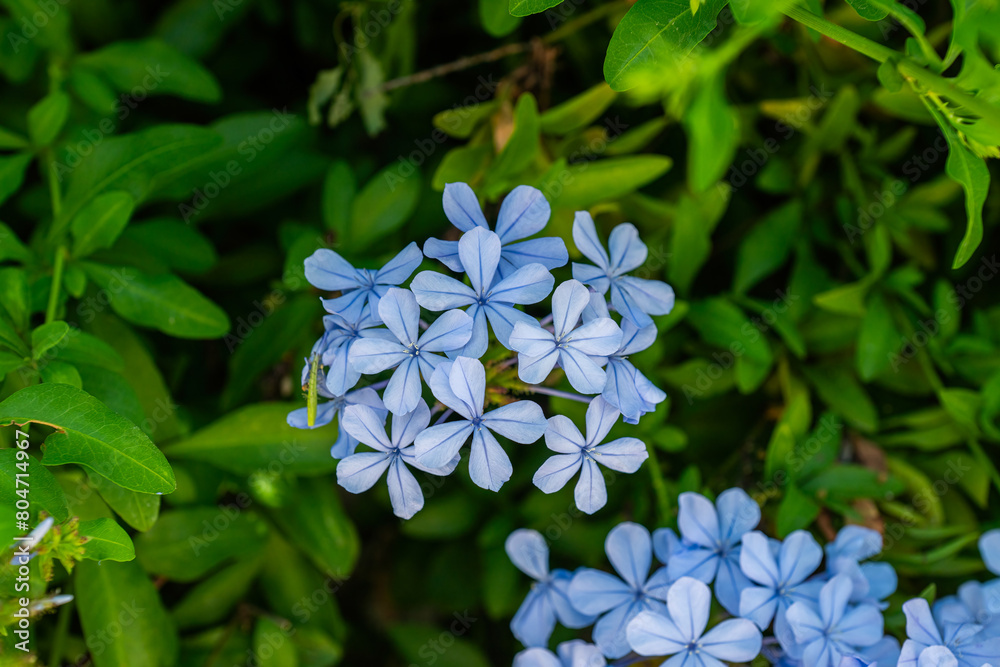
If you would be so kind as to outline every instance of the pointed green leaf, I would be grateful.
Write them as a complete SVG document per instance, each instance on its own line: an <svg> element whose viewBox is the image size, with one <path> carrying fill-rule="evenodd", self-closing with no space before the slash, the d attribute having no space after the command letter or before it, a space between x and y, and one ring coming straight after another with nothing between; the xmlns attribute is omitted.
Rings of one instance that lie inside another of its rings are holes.
<svg viewBox="0 0 1000 667"><path fill-rule="evenodd" d="M47 146L56 138L66 121L70 106L70 98L66 93L59 91L48 95L32 107L28 113L28 123L29 135L33 144L40 147Z"/></svg>
<svg viewBox="0 0 1000 667"><path fill-rule="evenodd" d="M121 191L111 191L96 197L83 207L71 222L71 230L74 236L73 255L78 258L86 256L99 249L111 247L128 223L135 206L135 201L129 193Z"/></svg>
<svg viewBox="0 0 1000 667"><path fill-rule="evenodd" d="M543 12L562 3L564 0L509 0L509 11L512 16L519 17L523 17Z"/></svg>
<svg viewBox="0 0 1000 667"><path fill-rule="evenodd" d="M79 535L87 537L84 557L91 560L100 561L116 561L123 562L133 560L135 556L134 546L129 536L113 518L98 518L79 522Z"/></svg>

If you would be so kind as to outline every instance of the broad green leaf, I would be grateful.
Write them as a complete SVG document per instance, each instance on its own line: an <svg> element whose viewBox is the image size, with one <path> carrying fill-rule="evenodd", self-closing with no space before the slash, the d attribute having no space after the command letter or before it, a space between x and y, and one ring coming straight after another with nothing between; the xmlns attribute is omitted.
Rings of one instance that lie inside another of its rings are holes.
<svg viewBox="0 0 1000 667"><path fill-rule="evenodd" d="M903 491L904 487L899 480L891 476L886 480L884 474L872 469L857 465L839 464L824 470L803 485L803 491L814 496L819 495L824 499L828 498L839 501L848 501L861 498L888 499Z"/></svg>
<svg viewBox="0 0 1000 667"><path fill-rule="evenodd" d="M981 243L983 236L983 210L990 187L990 174L984 159L975 155L958 137L946 120L940 123L949 148L945 169L949 176L962 185L965 195L967 219L965 234L956 252L952 266L955 270L967 263Z"/></svg>
<svg viewBox="0 0 1000 667"><path fill-rule="evenodd" d="M867 302L867 308L861 322L856 349L856 362L859 376L864 382L869 382L889 368L893 353L898 352L900 336L896 329L892 314L884 297L877 291L872 293Z"/></svg>
<svg viewBox="0 0 1000 667"><path fill-rule="evenodd" d="M865 299L871 287L871 283L868 279L842 285L814 296L813 301L817 306L832 313L861 317L865 314Z"/></svg>
<svg viewBox="0 0 1000 667"><path fill-rule="evenodd" d="M220 337L226 334L230 327L229 319L224 311L182 280L171 274L147 275L132 267L113 267L89 262L82 264L89 277L108 294L108 299L113 310L126 319L136 324L157 329L175 337L203 339Z"/></svg>
<svg viewBox="0 0 1000 667"><path fill-rule="evenodd" d="M27 139L16 133L0 126L0 150L18 150L26 148L30 145Z"/></svg>
<svg viewBox="0 0 1000 667"><path fill-rule="evenodd" d="M653 139L657 137L670 122L666 117L658 117L627 130L614 138L605 151L606 156L623 155L636 152L646 147Z"/></svg>
<svg viewBox="0 0 1000 667"><path fill-rule="evenodd" d="M385 112L389 105L389 98L381 87L385 82L385 76L382 64L368 49L357 50L356 70L359 74L358 81L358 88L356 97L362 120L369 136L374 136L380 133L386 127ZM336 123L330 122L331 126Z"/></svg>
<svg viewBox="0 0 1000 667"><path fill-rule="evenodd" d="M289 628L280 626L272 620L267 618L262 618L255 624L253 639L253 647L254 655L260 656L259 667L298 667L300 663L295 645L292 641L292 635ZM507 0L501 0L505 4Z"/></svg>
<svg viewBox="0 0 1000 667"><path fill-rule="evenodd" d="M439 652L429 652L425 649L441 635L441 629L435 626L412 623L400 623L389 629L389 637L406 663L418 664L423 661L427 655L435 655L437 667L489 667L490 663L475 642L459 637L468 631L474 617L460 614L453 624L452 643L447 651Z"/></svg>
<svg viewBox="0 0 1000 667"><path fill-rule="evenodd" d="M658 155L638 155L626 157L610 158L576 164L557 163L546 177L546 184L541 190L552 193L551 199L553 208L557 207L576 210L586 208L603 201L612 200L632 192L657 179L669 170L672 165L671 158Z"/></svg>
<svg viewBox="0 0 1000 667"><path fill-rule="evenodd" d="M807 529L820 513L821 507L808 496L801 491L793 484L789 484L785 489L784 495L778 509L776 521L776 529L777 537L782 539L795 530Z"/></svg>
<svg viewBox="0 0 1000 667"><path fill-rule="evenodd" d="M210 240L190 225L171 218L158 218L128 225L118 240L116 249L127 243L129 248L136 247L151 254L170 268L180 272L198 274L203 273L216 264L218 257Z"/></svg>
<svg viewBox="0 0 1000 667"><path fill-rule="evenodd" d="M99 72L75 62L70 68L68 83L71 91L86 105L101 115L115 114L122 102L109 82Z"/></svg>
<svg viewBox="0 0 1000 667"><path fill-rule="evenodd" d="M47 146L52 143L64 125L67 118L70 106L70 98L66 93L59 91L50 94L34 105L28 112L28 128L32 143L39 147Z"/></svg>
<svg viewBox="0 0 1000 667"><path fill-rule="evenodd" d="M852 425L866 433L875 433L878 429L878 412L870 397L854 376L850 368L840 364L831 363L820 366L807 367L803 370L819 396L833 412L837 413Z"/></svg>
<svg viewBox="0 0 1000 667"><path fill-rule="evenodd" d="M6 374L18 369L26 363L24 358L15 354L3 351L0 351L0 380L2 380Z"/></svg>
<svg viewBox="0 0 1000 667"><path fill-rule="evenodd" d="M189 438L164 449L165 453L172 458L207 462L223 470L244 475L278 465L286 472L293 474L320 475L332 473L338 463L330 457L331 438L330 429L301 430L287 425L286 419L289 412L301 405L286 403L261 403L240 408L195 433Z"/></svg>
<svg viewBox="0 0 1000 667"><path fill-rule="evenodd" d="M271 539L263 555L263 567L261 573L261 592L272 609L286 618L298 620L297 631L309 626L332 632L338 637L346 636L347 628L338 608L337 591L344 584L345 579L332 579L322 574L309 563L303 553L291 545L278 534L272 533ZM313 607L307 617L298 612L302 600L311 598L318 591L324 591L319 599L322 603Z"/></svg>
<svg viewBox="0 0 1000 667"><path fill-rule="evenodd" d="M332 230L341 238L349 238L351 223L351 210L352 204L357 194L357 182L354 174L349 164L343 160L335 160L327 172L323 187L322 211L325 228Z"/></svg>
<svg viewBox="0 0 1000 667"><path fill-rule="evenodd" d="M766 450L765 467L765 478L774 479L776 473L786 467L788 461L794 453L796 444L794 435L790 426L786 423L779 423L772 434Z"/></svg>
<svg viewBox="0 0 1000 667"><path fill-rule="evenodd" d="M267 541L268 525L245 508L251 500L243 493L244 507L237 505L177 509L164 513L150 530L137 536L135 542L137 558L146 571L180 581L194 581L225 561L236 558L244 558L261 550Z"/></svg>
<svg viewBox="0 0 1000 667"><path fill-rule="evenodd" d="M704 192L713 186L726 172L732 162L740 137L737 114L728 104L724 91L724 77L720 74L704 82L695 95L683 119L688 138L688 182L694 192Z"/></svg>
<svg viewBox="0 0 1000 667"><path fill-rule="evenodd" d="M108 518L99 518L80 522L79 527L79 534L86 537L84 558L96 561L129 561L135 558L135 551L131 540L128 535L114 519Z"/></svg>
<svg viewBox="0 0 1000 667"><path fill-rule="evenodd" d="M17 467L17 449L13 448L0 449L0 502L5 506L13 507L19 496L15 493L19 488L24 490L26 481L29 485L31 503L46 512L58 522L63 522L70 518L66 495L52 473L35 457L28 458L28 478L21 477L22 485L17 486L17 475L26 472Z"/></svg>
<svg viewBox="0 0 1000 667"><path fill-rule="evenodd" d="M43 464L48 465L78 464L105 476L115 483L127 489L149 493L171 493L175 487L173 474L164 456L141 430L125 418L111 411L99 401L81 390L63 384L43 384L24 388L0 403L0 425L37 423L49 425L57 430L46 438Z"/></svg>
<svg viewBox="0 0 1000 667"><path fill-rule="evenodd" d="M520 18L512 15L508 10L509 0L478 0L478 9L480 22L487 33L493 37L503 37L514 31L521 22Z"/></svg>
<svg viewBox="0 0 1000 667"><path fill-rule="evenodd" d="M737 253L733 290L739 293L747 291L763 278L771 274L785 263L797 239L800 226L804 215L801 201L794 200L772 211L753 227L745 237Z"/></svg>
<svg viewBox="0 0 1000 667"><path fill-rule="evenodd" d="M492 197L507 189L506 184L510 179L515 178L534 162L540 151L540 137L541 127L536 100L532 94L524 93L518 99L513 114L513 129L508 139L491 166L487 176L486 183Z"/></svg>
<svg viewBox="0 0 1000 667"><path fill-rule="evenodd" d="M10 196L19 190L23 182L26 170L33 158L31 153L21 153L8 156L0 156L0 204L7 200Z"/></svg>
<svg viewBox="0 0 1000 667"><path fill-rule="evenodd" d="M52 360L43 364L39 370L42 382L49 383L57 383L66 384L79 389L83 389L83 382L78 369L70 364L56 360Z"/></svg>
<svg viewBox="0 0 1000 667"><path fill-rule="evenodd" d="M125 489L111 482L106 478L92 471L88 474L91 486L97 489L104 501L129 525L139 531L148 531L155 523L159 515L161 498L158 494L141 493Z"/></svg>
<svg viewBox="0 0 1000 667"><path fill-rule="evenodd" d="M846 0L850 4L861 17L869 21L880 21L886 18L889 13L883 2L868 0Z"/></svg>
<svg viewBox="0 0 1000 667"><path fill-rule="evenodd" d="M31 336L33 358L37 360L41 359L50 349L58 345L70 333L70 329L69 325L62 321L55 321L40 326L33 330Z"/></svg>
<svg viewBox="0 0 1000 667"><path fill-rule="evenodd" d="M524 17L529 15L543 12L562 3L564 0L509 0L509 11L512 16L519 17Z"/></svg>
<svg viewBox="0 0 1000 667"><path fill-rule="evenodd" d="M959 388L949 388L940 390L938 394L942 406L954 421L973 435L978 434L978 416L982 406L982 398L979 393L972 390Z"/></svg>
<svg viewBox="0 0 1000 667"><path fill-rule="evenodd" d="M731 195L731 189L727 187L715 193L708 193L697 196L682 195L678 203L674 218L674 229L670 242L671 260L667 267L669 281L680 294L687 294L692 283L711 252L711 235L727 209Z"/></svg>
<svg viewBox="0 0 1000 667"><path fill-rule="evenodd" d="M733 15L739 23L750 25L762 23L768 21L778 21L782 15L782 9L797 4L798 0L731 0L730 5Z"/></svg>
<svg viewBox="0 0 1000 667"><path fill-rule="evenodd" d="M24 263L30 260L32 256L31 250L24 245L13 231L5 224L0 221L0 261L10 259Z"/></svg>
<svg viewBox="0 0 1000 667"><path fill-rule="evenodd" d="M111 81L119 91L138 97L136 88L146 96L159 95L172 95L195 101L213 103L221 99L222 93L218 83L210 72L195 61L165 42L156 38L136 41L117 41L99 50L85 54L78 59L79 64L98 70Z"/></svg>
<svg viewBox="0 0 1000 667"><path fill-rule="evenodd" d="M71 222L71 228L74 238L73 253L74 257L84 257L97 250L110 247L122 232L129 221L135 206L135 201L128 192L118 191L110 191L94 198L81 209Z"/></svg>
<svg viewBox="0 0 1000 667"><path fill-rule="evenodd" d="M469 138L477 127L496 111L499 106L499 101L493 100L445 110L438 113L434 116L432 121L434 126L449 136L465 139Z"/></svg>
<svg viewBox="0 0 1000 667"><path fill-rule="evenodd" d="M258 574L262 565L261 556L239 561L197 583L171 610L171 614L179 628L183 630L191 627L207 625L222 621L246 595Z"/></svg>
<svg viewBox="0 0 1000 667"><path fill-rule="evenodd" d="M638 0L618 24L610 41L604 65L604 78L615 91L623 91L641 84L673 75L685 68L685 61L693 50L716 26L717 16L729 0L707 0L694 14L689 0Z"/></svg>
<svg viewBox="0 0 1000 667"><path fill-rule="evenodd" d="M53 358L74 364L88 364L116 372L121 372L125 365L122 357L115 348L95 336L76 328L71 328L66 337L53 352Z"/></svg>
<svg viewBox="0 0 1000 667"><path fill-rule="evenodd" d="M136 562L105 562L83 561L77 566L75 580L76 584L75 597L83 630L83 637L95 667L122 667L128 665L142 665L146 667L177 667L178 641L176 630L160 599L159 592Z"/></svg>
<svg viewBox="0 0 1000 667"><path fill-rule="evenodd" d="M564 135L585 128L598 118L617 99L617 93L610 88L607 84L602 82L564 102L545 111L540 117L540 126L542 131L547 134Z"/></svg>
<svg viewBox="0 0 1000 667"><path fill-rule="evenodd" d="M345 246L357 251L364 250L376 242L380 242L401 228L414 211L418 202L421 190L421 179L419 173L414 170L403 175L399 164L393 164L376 173L354 198L351 207L351 218L350 235L346 241L342 240Z"/></svg>
<svg viewBox="0 0 1000 667"><path fill-rule="evenodd" d="M765 378L773 362L773 355L765 335L751 323L742 310L723 298L713 298L702 301L692 302L687 320L699 333L705 341L723 350L721 366L734 365L737 386L741 392L748 393L758 386Z"/></svg>
<svg viewBox="0 0 1000 667"><path fill-rule="evenodd" d="M442 192L446 184L454 182L474 182L478 180L488 167L493 156L493 148L488 144L473 146L463 146L448 151L443 158L434 173L431 184L432 188Z"/></svg>
<svg viewBox="0 0 1000 667"><path fill-rule="evenodd" d="M0 311L0 344L8 347L13 351L23 357L30 357L30 350L13 326L4 315Z"/></svg>

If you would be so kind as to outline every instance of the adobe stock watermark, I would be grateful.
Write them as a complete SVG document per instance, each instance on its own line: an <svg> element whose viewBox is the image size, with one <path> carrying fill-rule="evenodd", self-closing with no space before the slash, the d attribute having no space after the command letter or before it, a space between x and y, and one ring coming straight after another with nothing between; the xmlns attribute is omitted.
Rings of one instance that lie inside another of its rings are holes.
<svg viewBox="0 0 1000 667"><path fill-rule="evenodd" d="M39 31L45 28L50 22L70 0L35 0L34 4L39 9L28 16L22 16L19 26L19 30L16 34L14 30L8 31L7 36L8 41L14 54L18 54L20 50L38 35Z"/></svg>

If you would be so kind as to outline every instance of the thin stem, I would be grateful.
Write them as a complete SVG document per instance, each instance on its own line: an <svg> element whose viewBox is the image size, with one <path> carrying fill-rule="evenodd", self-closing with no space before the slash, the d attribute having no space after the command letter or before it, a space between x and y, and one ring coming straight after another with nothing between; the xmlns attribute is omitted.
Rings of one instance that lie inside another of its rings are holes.
<svg viewBox="0 0 1000 667"><path fill-rule="evenodd" d="M914 37L918 43L924 56L929 62L937 65L941 65L941 59L933 46L913 19L906 11L900 9L896 3L890 3L889 8L890 15Z"/></svg>
<svg viewBox="0 0 1000 667"><path fill-rule="evenodd" d="M504 361L497 366L498 370L503 370L512 366L518 363L518 356L516 355Z"/></svg>
<svg viewBox="0 0 1000 667"><path fill-rule="evenodd" d="M523 390L533 393L568 399L584 403L590 403L593 397L584 396L543 386L529 385L525 385Z"/></svg>
<svg viewBox="0 0 1000 667"><path fill-rule="evenodd" d="M59 609L58 616L56 623L55 635L51 643L51 647L49 657L49 667L57 667L62 663L61 659L64 652L65 642L68 634L70 621L73 619L72 608L75 600L70 600ZM70 579L65 589L64 593L71 593L73 586L73 579Z"/></svg>
<svg viewBox="0 0 1000 667"><path fill-rule="evenodd" d="M435 421L433 425L435 426L439 425L443 423L452 415L454 411L449 408L443 412L441 416Z"/></svg>
<svg viewBox="0 0 1000 667"><path fill-rule="evenodd" d="M549 324L553 321L553 316L554 315L550 314L541 319L540 323L539 323L541 327L544 327Z"/></svg>
<svg viewBox="0 0 1000 667"><path fill-rule="evenodd" d="M61 243L56 249L54 263L52 281L46 310L45 323L51 322L55 320L58 305L66 252L65 244Z"/></svg>

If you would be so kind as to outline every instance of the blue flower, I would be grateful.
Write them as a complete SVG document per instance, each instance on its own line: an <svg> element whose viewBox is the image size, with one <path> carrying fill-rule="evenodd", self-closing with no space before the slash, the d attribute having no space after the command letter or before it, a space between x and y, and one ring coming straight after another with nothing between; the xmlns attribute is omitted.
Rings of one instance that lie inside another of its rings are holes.
<svg viewBox="0 0 1000 667"><path fill-rule="evenodd" d="M592 624L596 617L580 613L571 604L568 597L568 589L572 576L571 572L561 569L549 571L549 553L547 544L541 534L534 530L520 529L510 534L505 543L505 550L512 563L520 570L536 581L509 625L515 637L527 647L538 647L547 645L557 619L564 626L570 628L581 628Z"/></svg>
<svg viewBox="0 0 1000 667"><path fill-rule="evenodd" d="M906 629L908 638L902 646L898 667L1000 667L1000 636L988 636L980 625L968 623L948 623L934 617L927 601L922 598L914 598L903 604L903 610L907 620Z"/></svg>
<svg viewBox="0 0 1000 667"><path fill-rule="evenodd" d="M860 563L860 561L873 557L882 550L882 535L876 531L862 526L846 525L839 531L834 541L826 546L827 560L827 574L832 577L838 574L848 575L853 584L850 602L871 604L884 610L888 605L882 601L895 591L898 579L894 569L889 563L879 562Z"/></svg>
<svg viewBox="0 0 1000 667"><path fill-rule="evenodd" d="M348 405L366 405L375 411L384 422L388 412L376 391L368 386L341 396L334 396L326 389L323 371L320 369L317 387L319 396L332 399L318 404L316 418L312 427L308 426L308 408L304 407L292 411L287 417L287 423L294 428L304 429L317 428L331 423L335 417L339 420ZM341 459L354 453L358 441L341 428L331 451L332 458ZM303 373L303 385L307 382L309 360Z"/></svg>
<svg viewBox="0 0 1000 667"><path fill-rule="evenodd" d="M392 333L381 327L382 321L366 311L357 322L351 322L336 314L324 315L325 332L312 349L312 354L319 354L322 365L328 367L324 374L324 384L330 394L340 396L344 394L357 383L361 375L350 362L351 350L356 341L363 338L380 338L384 340L394 340ZM308 360L303 373L304 377L308 374ZM323 300L325 306L328 300Z"/></svg>
<svg viewBox="0 0 1000 667"><path fill-rule="evenodd" d="M637 424L640 417L644 414L655 410L656 405L665 400L666 394L643 375L627 357L649 348L656 341L657 331L654 323L640 328L630 320L624 318L621 324L623 335L619 350L604 358L594 358L601 366L607 365L606 375L607 379L602 395L606 401L620 410L626 423ZM590 294L590 304L584 311L582 316L585 323L600 317L609 317L607 304L603 296L595 292Z"/></svg>
<svg viewBox="0 0 1000 667"><path fill-rule="evenodd" d="M607 663L599 648L580 640L573 640L559 644L557 649L558 655L544 648L530 648L520 652L514 658L513 667L605 667Z"/></svg>
<svg viewBox="0 0 1000 667"><path fill-rule="evenodd" d="M510 347L518 352L518 375L523 382L538 384L545 380L558 361L573 388L582 393L595 394L602 392L606 383L606 372L591 358L610 355L620 348L622 331L611 318L597 318L577 328L582 313L589 303L589 290L575 279L560 284L552 294L553 332L521 322L516 323L510 338Z"/></svg>
<svg viewBox="0 0 1000 667"><path fill-rule="evenodd" d="M994 574L1000 576L1000 529L993 529L982 534L978 542L979 549L983 560L988 570Z"/></svg>
<svg viewBox="0 0 1000 667"><path fill-rule="evenodd" d="M643 264L647 256L647 247L639 239L637 229L630 223L619 224L612 232L609 238L610 257L601 244L592 218L588 212L576 212L573 228L573 239L579 251L598 266L573 263L573 275L575 279L591 286L601 294L607 293L610 287L612 304L617 311L641 328L652 323L650 316L668 314L674 305L674 293L672 288L662 281L648 280L625 275Z"/></svg>
<svg viewBox="0 0 1000 667"><path fill-rule="evenodd" d="M454 362L442 362L431 376L429 384L435 397L463 419L434 426L424 431L417 437L416 444L418 460L429 468L442 466L456 456L471 434L472 442L469 469L472 480L480 487L496 491L510 478L512 471L510 459L494 436L493 432L522 444L530 444L542 437L547 425L542 408L532 401L515 401L484 414L486 381L484 365L477 360L459 356Z"/></svg>
<svg viewBox="0 0 1000 667"><path fill-rule="evenodd" d="M399 285L407 279L419 265L423 256L416 243L411 243L379 270L357 269L335 252L328 249L319 249L305 260L305 276L312 285L324 290L343 292L342 296L324 301L324 305L329 312L337 314L352 323L361 319L365 306L369 306L368 312L374 317L378 318L378 302L390 287Z"/></svg>
<svg viewBox="0 0 1000 667"><path fill-rule="evenodd" d="M554 237L538 238L516 243L541 231L546 225L551 213L549 204L540 191L529 186L522 185L517 187L505 197L500 209L495 230L503 246L498 267L498 276L503 280L517 269L532 263L538 263L549 269L564 266L568 261L568 251L562 239ZM443 200L445 214L455 227L464 233L478 227L490 229L472 189L466 183L450 183L445 186ZM452 270L459 272L464 270L459 253L458 242L444 241L432 238L425 243L424 248L427 257L438 259Z"/></svg>
<svg viewBox="0 0 1000 667"><path fill-rule="evenodd" d="M802 601L795 602L787 611L786 618L795 638L796 646L786 650L811 667L838 667L844 656L858 655L861 648L876 645L883 637L883 616L876 607L869 605L850 606L849 601L853 585L848 575L836 575L821 588L817 605Z"/></svg>
<svg viewBox="0 0 1000 667"><path fill-rule="evenodd" d="M356 453L341 460L337 467L337 482L351 493L361 493L371 488L388 469L387 483L392 507L395 515L407 520L423 507L424 499L420 485L407 466L412 466L423 471L442 476L450 474L458 464L458 457L439 468L429 468L416 461L413 443L416 436L429 425L430 413L426 404L421 399L414 411L401 415L392 415L392 439L387 436L383 421L371 408L361 405L353 405L346 408L340 426L362 443L377 451Z"/></svg>
<svg viewBox="0 0 1000 667"><path fill-rule="evenodd" d="M680 494L678 524L682 539L681 548L671 555L668 567L671 579L676 580L684 576L689 576L708 584L715 580L715 593L721 605L733 615L739 615L740 595L751 583L740 569L740 544L743 536L756 527L760 520L760 507L740 488L731 488L720 494L715 505L702 495L690 492Z"/></svg>
<svg viewBox="0 0 1000 667"><path fill-rule="evenodd" d="M957 595L947 596L940 599L934 604L934 615L941 619L942 625L955 624L974 624L981 625L986 636L1000 636L1000 578L987 582L970 581L962 584L958 589Z"/></svg>
<svg viewBox="0 0 1000 667"><path fill-rule="evenodd" d="M705 632L709 619L712 596L706 584L690 577L682 577L672 585L667 594L667 614L645 611L639 614L629 623L627 632L629 644L639 654L645 656L674 656L661 664L665 667L724 667L722 661L743 663L752 661L760 652L762 644L762 634L751 621L741 618L726 620Z"/></svg>
<svg viewBox="0 0 1000 667"><path fill-rule="evenodd" d="M498 235L481 227L475 227L464 235L458 243L458 253L462 266L469 276L472 288L451 277L429 271L419 273L410 284L419 304L430 310L437 311L468 306L467 312L473 319L473 334L466 346L452 355L479 358L486 352L488 345L487 317L499 342L508 348L510 335L516 322L539 326L534 318L514 308L515 305L533 304L547 297L552 291L554 279L546 268L538 262L524 265L494 285L494 279L501 256L501 242Z"/></svg>
<svg viewBox="0 0 1000 667"><path fill-rule="evenodd" d="M552 493L562 488L579 471L580 475L574 494L577 507L586 514L593 514L607 503L606 485L598 463L618 472L634 473L648 457L645 443L635 438L621 438L605 444L601 444L619 417L619 412L599 396L590 401L586 414L587 439L567 416L559 415L549 418L545 436L546 447L558 454L551 457L538 469L533 478L534 484L545 493Z"/></svg>
<svg viewBox="0 0 1000 667"><path fill-rule="evenodd" d="M782 543L772 540L757 530L743 535L740 556L741 570L749 579L757 584L743 589L740 597L740 615L753 621L762 629L766 629L774 618L776 628L775 635L780 639L788 634L777 627L786 624L786 611L797 600L813 603L817 601L822 582L805 580L817 570L823 557L823 550L810 533L802 529L792 532Z"/></svg>
<svg viewBox="0 0 1000 667"><path fill-rule="evenodd" d="M593 628L593 640L608 658L620 658L630 651L626 633L629 622L643 611L664 612L668 586L666 568L661 568L649 576L652 559L652 542L648 530L634 523L623 522L610 531L605 542L605 550L613 568L621 578L602 571L585 568L575 574L569 588L570 601L578 611L588 614L603 614Z"/></svg>
<svg viewBox="0 0 1000 667"><path fill-rule="evenodd" d="M444 313L418 338L420 311L413 294L407 290L392 287L380 301L378 306L380 317L397 340L366 338L356 341L352 347L350 361L354 368L361 373L372 374L396 367L383 395L383 402L392 414L405 414L414 410L421 399L420 374L427 381L436 366L446 359L434 352L445 352L460 348L467 343L472 333L472 320L465 312L454 310Z"/></svg>

